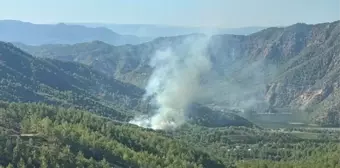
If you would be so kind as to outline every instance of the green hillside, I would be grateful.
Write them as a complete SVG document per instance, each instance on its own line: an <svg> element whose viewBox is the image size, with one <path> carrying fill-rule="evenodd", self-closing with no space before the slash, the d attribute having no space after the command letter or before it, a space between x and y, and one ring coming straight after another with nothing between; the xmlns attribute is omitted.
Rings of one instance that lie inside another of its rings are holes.
<svg viewBox="0 0 340 168"><path fill-rule="evenodd" d="M41 102L68 107L72 107L93 112L98 115L125 122L130 120L137 114L146 114L151 113L148 103L141 100L145 91L131 84L121 82L112 78L108 77L103 73L95 71L91 67L77 63L60 61L52 59L38 58L32 56L22 51L8 43L0 43L0 57L2 61L0 67L1 76L0 87L0 100L15 102ZM199 115L195 115L190 122L201 125L210 126L228 126L232 125L245 126L253 126L250 122L243 118L231 113L223 114L205 107L192 110L189 114L196 113L202 113ZM204 117L203 113L214 115L210 118ZM214 124L217 117L219 120L219 124Z"/></svg>
<svg viewBox="0 0 340 168"><path fill-rule="evenodd" d="M71 106L92 111L102 115L111 117L117 119L125 120L130 114L128 112L138 108L140 104L140 99L144 91L130 84L123 83L119 81L109 78L87 66L79 64L48 59L43 59L35 58L23 52L12 45L12 44L0 42L0 56L1 60L0 71L1 78L0 87L0 100L20 102L43 102L51 104L55 104L67 107ZM126 111L124 114L118 111Z"/></svg>
<svg viewBox="0 0 340 168"><path fill-rule="evenodd" d="M179 141L164 136L158 133L133 126L116 123L109 119L93 115L89 113L72 109L67 109L43 105L27 104L1 103L0 112L1 119L0 144L0 165L5 165L12 164L16 167L105 167L196 167L224 167L220 161L199 150L194 149Z"/></svg>
<svg viewBox="0 0 340 168"><path fill-rule="evenodd" d="M257 112L275 111L282 108L293 109L289 112L297 112L306 118L310 117L311 122L323 125L339 126L339 120L327 120L328 116L339 116L338 103L339 98L337 93L339 89L340 70L338 65L340 60L340 21L311 25L300 23L285 27L275 28L268 28L256 33L245 36L241 35L218 35L212 36L208 46L208 51L212 64L212 72L205 77L207 81L203 91L207 98L200 101L205 104L212 104L220 108L233 107L243 110L250 108L255 108ZM185 35L179 36L158 38L152 41L138 45L113 46L97 41L72 45L53 45L29 46L18 44L20 48L38 57L51 58L78 62L92 66L94 69L115 77L116 79L144 87L151 74L152 69L149 65L150 59L156 51L169 47L175 48L181 45L190 38L200 37L204 35Z"/></svg>
<svg viewBox="0 0 340 168"><path fill-rule="evenodd" d="M139 127L126 122L138 115L153 114L149 105L142 99L145 91L139 87L144 86L152 71L148 63L154 52L167 46L180 47L188 36L165 37L139 45L113 46L98 41L73 45L20 46L37 57L20 50L10 43L0 42L0 168L24 167L33 168L75 167L160 168L166 167L181 168L300 168L340 168L340 129L296 124L288 128L275 129L257 126L250 121L260 120L259 114L253 112L267 112L276 113L272 117L291 112L298 116L303 116L322 126L339 126L339 58L339 22L313 25L298 24L282 28L270 28L248 36L221 35L212 37L208 47L208 53L213 64L211 73L203 77L201 95L197 102L192 103L185 114L186 122L175 130L155 130ZM189 35L192 40L203 35ZM249 117L249 121L240 116Z"/></svg>
<svg viewBox="0 0 340 168"><path fill-rule="evenodd" d="M20 103L12 103L0 102L0 166L9 167L105 167L181 167L185 168L202 167L208 168L213 167L248 167L253 166L262 168L275 166L284 167L340 167L339 156L340 151L339 140L340 132L336 130L296 130L274 131L262 129L242 127L212 128L186 125L177 131L155 131L121 123L83 111L55 106L49 106L44 104ZM313 138L297 135L296 131L301 131L307 134L314 134Z"/></svg>

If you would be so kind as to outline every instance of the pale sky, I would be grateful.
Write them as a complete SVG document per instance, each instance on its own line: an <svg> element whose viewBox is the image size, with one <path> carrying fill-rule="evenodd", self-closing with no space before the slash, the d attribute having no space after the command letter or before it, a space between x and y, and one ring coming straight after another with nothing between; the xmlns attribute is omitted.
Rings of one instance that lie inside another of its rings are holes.
<svg viewBox="0 0 340 168"><path fill-rule="evenodd" d="M340 0L0 0L0 20L7 19L19 20L37 23L84 22L107 23L138 24L162 24L169 25L221 27L226 27L230 28L235 27L258 26L283 26L293 24L299 22L310 23L310 24L340 20Z"/></svg>

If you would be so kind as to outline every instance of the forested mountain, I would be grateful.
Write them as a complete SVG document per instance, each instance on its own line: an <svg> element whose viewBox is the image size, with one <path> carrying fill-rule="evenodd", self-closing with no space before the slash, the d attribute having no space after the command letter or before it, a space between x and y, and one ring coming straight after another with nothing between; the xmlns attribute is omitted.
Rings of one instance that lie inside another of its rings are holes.
<svg viewBox="0 0 340 168"><path fill-rule="evenodd" d="M114 32L109 29L103 27L93 28L83 26L79 25L69 25L61 23L53 25L54 24L33 24L31 23L12 20L0 20L0 41L15 42L19 42L27 44L35 45L48 44L72 44L84 42L89 42L95 40L99 40L113 45L134 44L138 44L152 39L149 38L142 38L132 35L121 35Z"/></svg>
<svg viewBox="0 0 340 168"><path fill-rule="evenodd" d="M102 73L94 70L89 66L73 62L67 62L46 58L36 58L22 51L9 43L0 42L0 73L1 77L0 84L0 100L15 102L43 102L68 107L74 107L93 112L98 115L109 117L116 120L123 121L131 120L134 115L139 114L151 113L149 109L149 103L142 100L145 91L131 84L121 82L112 78L108 77ZM240 126L252 126L252 123L239 116L230 112L223 114L218 111L212 110L203 106L198 106L191 111L188 117L191 118L191 123L209 127ZM219 122L214 121L219 118ZM211 117L204 117L208 115Z"/></svg>
<svg viewBox="0 0 340 168"><path fill-rule="evenodd" d="M208 54L212 62L212 70L207 79L206 88L208 99L201 100L205 103L244 109L256 106L258 112L276 112L280 109L290 109L289 112L300 112L311 117L313 122L323 125L339 125L339 98L339 88L340 70L338 65L340 60L340 21L311 25L300 23L291 26L279 28L269 28L250 35L220 35L212 36L208 46ZM100 71L113 76L117 79L144 87L152 71L149 65L150 59L158 50L179 45L188 38L201 35L179 36L158 38L150 42L137 45L112 46L98 41L71 45L49 45L35 46L17 45L24 50L36 56L78 62L89 65Z"/></svg>
<svg viewBox="0 0 340 168"><path fill-rule="evenodd" d="M117 121L126 121L132 118L135 113L148 108L140 101L145 91L133 85L121 82L109 77L89 66L73 62L66 62L49 58L38 58L26 53L9 43L1 42L0 47L0 98L11 103L0 101L0 167L123 167L140 167L144 168L171 167L192 167L240 168L257 167L261 168L274 167L300 167L304 168L317 167L340 167L339 156L340 151L339 140L340 132L336 129L297 128L276 130L260 128L234 113L216 111L198 104L193 104L188 115L190 121L174 131L168 130L152 130ZM182 37L175 37L170 40L160 39L159 47L166 46ZM219 75L229 72L214 68L215 75ZM98 47L104 44L100 42L94 42ZM26 103L12 103L14 102L28 102ZM141 72L137 71L136 76ZM113 47L105 44L109 48Z"/></svg>
<svg viewBox="0 0 340 168"><path fill-rule="evenodd" d="M43 102L65 106L72 106L100 113L105 116L109 116L114 118L121 119L125 118L128 114L122 114L116 110L132 110L140 104L141 97L144 91L130 84L123 83L114 79L109 78L85 65L80 64L49 59L44 59L36 58L20 50L9 43L0 42L0 58L1 62L0 69L1 80L0 85L0 100L19 102Z"/></svg>
<svg viewBox="0 0 340 168"><path fill-rule="evenodd" d="M135 114L133 109L142 110L139 106L140 98L144 91L130 84L123 83L108 77L85 65L74 63L42 58L36 58L22 51L10 43L0 42L0 70L1 78L0 87L1 99L13 103L0 102L0 166L15 167L224 167L235 164L236 159L222 161L220 158L189 144L197 142L195 140L185 139L182 134L174 135L170 132L145 129L122 122L130 119ZM189 113L190 123L185 125L185 129L191 131L195 128L208 128L232 126L253 126L250 122L232 113L223 114L200 105L194 105ZM93 113L85 112L78 109L86 109ZM30 102L28 104L12 102ZM200 135L200 131L191 133ZM42 103L54 105L50 106Z"/></svg>
<svg viewBox="0 0 340 168"><path fill-rule="evenodd" d="M340 29L339 0L299 2L257 1L244 3L233 1L127 1L33 1L1 1L0 20L0 168L340 168Z"/></svg>

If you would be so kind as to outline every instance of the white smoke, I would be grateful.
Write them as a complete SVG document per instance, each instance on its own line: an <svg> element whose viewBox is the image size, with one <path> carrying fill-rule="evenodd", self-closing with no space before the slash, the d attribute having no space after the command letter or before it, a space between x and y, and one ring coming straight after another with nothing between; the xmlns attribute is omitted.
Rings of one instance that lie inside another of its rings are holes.
<svg viewBox="0 0 340 168"><path fill-rule="evenodd" d="M155 107L155 112L153 116L146 118L136 118L129 122L137 125L154 129L173 129L181 125L186 121L185 117L186 109L198 96L200 88L200 77L205 73L209 71L211 66L210 60L206 53L207 45L210 38L206 37L198 37L200 38L187 39L177 47L159 51L154 55L150 62L150 66L154 68L154 70L148 82L146 89L145 100L151 100L151 102Z"/></svg>

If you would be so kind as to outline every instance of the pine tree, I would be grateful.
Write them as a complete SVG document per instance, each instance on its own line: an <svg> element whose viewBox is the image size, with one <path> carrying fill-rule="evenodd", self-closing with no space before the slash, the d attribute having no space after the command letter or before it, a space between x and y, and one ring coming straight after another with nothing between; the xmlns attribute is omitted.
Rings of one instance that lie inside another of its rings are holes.
<svg viewBox="0 0 340 168"><path fill-rule="evenodd" d="M26 168L25 162L24 162L23 158L20 158L20 160L17 167L20 168Z"/></svg>
<svg viewBox="0 0 340 168"><path fill-rule="evenodd" d="M9 163L6 168L14 168L14 166L10 163Z"/></svg>

